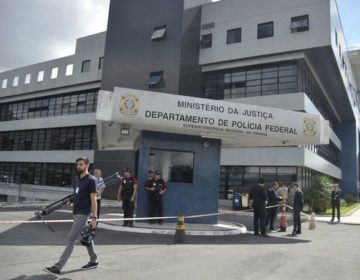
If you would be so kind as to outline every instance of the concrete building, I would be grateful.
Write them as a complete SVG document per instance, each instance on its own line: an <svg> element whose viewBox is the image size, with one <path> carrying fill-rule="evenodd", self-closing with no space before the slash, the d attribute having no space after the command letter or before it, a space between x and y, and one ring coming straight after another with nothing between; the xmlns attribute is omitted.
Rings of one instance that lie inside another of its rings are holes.
<svg viewBox="0 0 360 280"><path fill-rule="evenodd" d="M0 73L0 140L1 144L0 161L1 196L3 200L16 200L20 197L25 200L42 199L52 199L64 196L64 192L69 192L72 178L75 172L74 160L81 155L87 156L93 165L96 142L95 116L98 90L101 86L101 80L105 39L105 32L91 36L78 39L74 55L5 72Z"/></svg>
<svg viewBox="0 0 360 280"><path fill-rule="evenodd" d="M330 123L330 145L283 145L269 146L255 140L250 145L213 141L214 149L220 150L219 174L214 177L220 198L227 198L229 191L245 192L262 176L269 181L289 182L297 180L305 187L309 187L313 176L320 174L327 175L338 181L345 193L358 194L359 170L359 133L358 82L355 74L360 72L353 51L349 56L335 0L225 0L221 1L201 0L119 0L111 2L107 32L79 39L74 56L0 73L1 132L0 175L7 181L21 182L33 192L60 191L70 183L74 157L87 154L95 166L103 169L106 175L127 166L132 167L137 173L141 156L135 144L139 136L131 128L112 123L106 128L97 127L98 136L106 129L99 150L95 144L95 112L96 92L100 89L113 92L116 87L167 93L253 105L257 105L320 115ZM153 134L145 132L145 144L160 147ZM150 151L154 158L153 167L159 167L159 159L169 157L156 151ZM172 133L162 144L173 151L175 138ZM183 137L176 143L179 150L184 151L181 142L201 140ZM17 195L16 188L10 190L2 184L1 193ZM180 162L188 160L188 155L175 155ZM115 189L109 189L108 195L113 197ZM61 96L60 106L54 99ZM183 181L190 179L185 171ZM72 70L70 75L66 75L68 68ZM92 101L86 101L89 93ZM90 132L78 131L87 128ZM121 132L127 130L128 135Z"/></svg>

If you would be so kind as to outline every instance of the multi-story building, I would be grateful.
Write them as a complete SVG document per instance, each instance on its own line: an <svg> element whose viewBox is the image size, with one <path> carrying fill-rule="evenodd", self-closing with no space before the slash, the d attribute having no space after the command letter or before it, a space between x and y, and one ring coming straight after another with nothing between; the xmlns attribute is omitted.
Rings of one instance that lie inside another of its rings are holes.
<svg viewBox="0 0 360 280"><path fill-rule="evenodd" d="M0 165L1 195L9 200L16 199L20 196L24 199L46 199L61 196L69 189L75 169L74 161L78 155L87 156L93 164L96 141L96 135L95 116L98 91L101 85L101 79L105 39L105 32L79 39L76 45L76 50L74 55L17 69L0 73L0 148Z"/></svg>
<svg viewBox="0 0 360 280"><path fill-rule="evenodd" d="M123 87L199 97L319 114L331 124L330 145L309 146L262 147L253 143L252 147L234 147L223 144L221 148L221 168L220 197L225 198L230 190L245 192L262 176L269 181L291 182L297 180L305 187L310 186L312 177L318 174L327 175L339 182L345 193L357 194L359 178L359 135L358 82L354 76L355 62L351 64L335 0L224 0L220 1L202 0L129 0L111 1L107 32L80 39L74 56L6 72L0 74L1 132L0 175L6 180L32 185L34 189L56 189L69 185L75 155L88 155L93 163L108 173L125 166L135 167L137 154L135 150L98 151L95 146L95 115L96 93L99 88L111 91L116 87Z"/></svg>

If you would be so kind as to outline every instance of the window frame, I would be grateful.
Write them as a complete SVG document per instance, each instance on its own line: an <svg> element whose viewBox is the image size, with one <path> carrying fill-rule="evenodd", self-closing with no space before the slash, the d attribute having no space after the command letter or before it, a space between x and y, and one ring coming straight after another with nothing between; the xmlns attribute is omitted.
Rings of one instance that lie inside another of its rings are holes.
<svg viewBox="0 0 360 280"><path fill-rule="evenodd" d="M268 21L270 22L266 22L258 24L257 33L257 39L261 39L274 37L274 21ZM261 31L260 33L261 28L265 26L269 25L271 24L272 26L271 34L261 34Z"/></svg>
<svg viewBox="0 0 360 280"><path fill-rule="evenodd" d="M242 29L240 26L239 28L235 28L228 30L227 31L227 42L226 40L227 45L239 43L243 42L242 41ZM240 31L240 39L239 41L233 40L235 41L230 41L230 39L229 41L230 37L229 35L233 32L237 32Z"/></svg>

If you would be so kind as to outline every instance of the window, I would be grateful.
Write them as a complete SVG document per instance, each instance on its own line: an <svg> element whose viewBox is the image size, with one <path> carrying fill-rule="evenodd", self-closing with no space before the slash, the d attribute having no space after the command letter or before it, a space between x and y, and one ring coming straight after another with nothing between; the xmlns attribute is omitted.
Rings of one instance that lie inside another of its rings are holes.
<svg viewBox="0 0 360 280"><path fill-rule="evenodd" d="M19 82L19 78L17 75L15 78L14 76L13 83L13 87L17 87Z"/></svg>
<svg viewBox="0 0 360 280"><path fill-rule="evenodd" d="M160 86L163 80L163 71L157 71L159 72L154 72L150 73L149 80L148 85L149 83L149 88L157 87Z"/></svg>
<svg viewBox="0 0 360 280"><path fill-rule="evenodd" d="M211 48L212 46L212 34L206 34L202 35L201 40L201 44L200 42L201 48L202 49Z"/></svg>
<svg viewBox="0 0 360 280"><path fill-rule="evenodd" d="M65 76L71 76L73 73L73 64L68 64L66 67L66 71Z"/></svg>
<svg viewBox="0 0 360 280"><path fill-rule="evenodd" d="M58 67L54 67L53 69L52 67L51 75L51 79L56 79L58 76Z"/></svg>
<svg viewBox="0 0 360 280"><path fill-rule="evenodd" d="M170 182L189 183L193 183L193 173L194 153L190 152L183 152L173 151L159 150L152 149L150 152L150 163L149 167L150 171L161 170L164 180Z"/></svg>
<svg viewBox="0 0 360 280"><path fill-rule="evenodd" d="M237 28L237 29L228 30L227 33L227 44L231 44L241 42L242 36L242 30L241 28Z"/></svg>
<svg viewBox="0 0 360 280"><path fill-rule="evenodd" d="M3 79L2 82L1 88L4 89L7 87L7 82L8 80L7 79Z"/></svg>
<svg viewBox="0 0 360 280"><path fill-rule="evenodd" d="M307 15L302 15L304 16L292 17L291 22L291 32L294 33L306 31L310 30L309 29L309 16Z"/></svg>
<svg viewBox="0 0 360 280"><path fill-rule="evenodd" d="M40 71L39 70L38 75L37 81L40 82L44 80L44 71Z"/></svg>
<svg viewBox="0 0 360 280"><path fill-rule="evenodd" d="M100 57L99 59L98 68L99 70L103 69L104 59L104 57Z"/></svg>
<svg viewBox="0 0 360 280"><path fill-rule="evenodd" d="M266 23L258 24L258 39L270 37L273 37L274 35L274 24L273 22L270 22Z"/></svg>
<svg viewBox="0 0 360 280"><path fill-rule="evenodd" d="M336 29L335 31L335 42L337 46L338 44L338 34Z"/></svg>
<svg viewBox="0 0 360 280"><path fill-rule="evenodd" d="M82 62L82 65L81 72L85 73L83 72L89 72L90 70L90 60L86 60Z"/></svg>
<svg viewBox="0 0 360 280"><path fill-rule="evenodd" d="M164 38L166 34L167 26L168 25L161 25L163 26L154 27L153 32L151 38L151 40L158 40Z"/></svg>
<svg viewBox="0 0 360 280"><path fill-rule="evenodd" d="M340 59L342 56L342 49L340 43L339 45L339 53Z"/></svg>
<svg viewBox="0 0 360 280"><path fill-rule="evenodd" d="M25 80L25 84L30 84L31 80L31 75L29 72L27 75L26 73Z"/></svg>

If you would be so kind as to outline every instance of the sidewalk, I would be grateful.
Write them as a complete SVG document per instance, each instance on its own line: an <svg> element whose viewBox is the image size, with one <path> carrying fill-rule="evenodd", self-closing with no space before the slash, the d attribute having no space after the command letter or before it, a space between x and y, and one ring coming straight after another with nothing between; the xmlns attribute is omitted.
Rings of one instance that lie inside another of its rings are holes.
<svg viewBox="0 0 360 280"><path fill-rule="evenodd" d="M341 223L349 224L360 225L360 207L350 214L351 215L341 217ZM330 222L331 218L331 216L318 216L317 218L316 216L316 221L326 222ZM337 221L337 218L335 218L335 221Z"/></svg>

